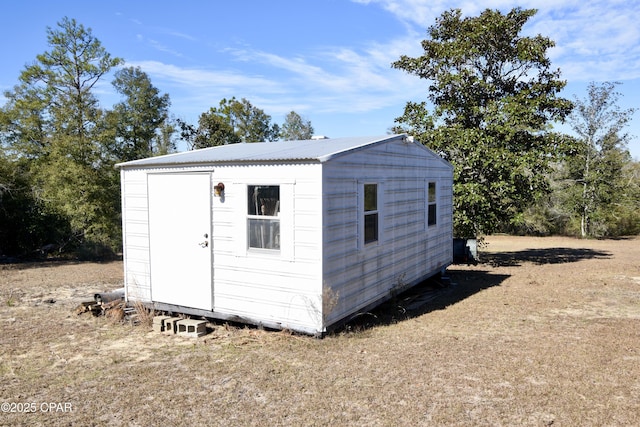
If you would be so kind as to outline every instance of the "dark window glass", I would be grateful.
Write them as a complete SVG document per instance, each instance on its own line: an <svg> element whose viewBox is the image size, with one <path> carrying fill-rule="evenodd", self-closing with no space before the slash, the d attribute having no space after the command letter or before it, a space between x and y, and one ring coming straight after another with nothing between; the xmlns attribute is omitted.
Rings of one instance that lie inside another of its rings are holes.
<svg viewBox="0 0 640 427"><path fill-rule="evenodd" d="M377 188L377 184L364 184L364 244L374 242L378 240L378 223Z"/></svg>
<svg viewBox="0 0 640 427"><path fill-rule="evenodd" d="M377 184L364 184L364 208L365 212L372 211L377 211Z"/></svg>
<svg viewBox="0 0 640 427"><path fill-rule="evenodd" d="M373 242L378 240L378 214L376 213L374 214L369 214L365 215L364 234L364 239L365 243Z"/></svg>
<svg viewBox="0 0 640 427"><path fill-rule="evenodd" d="M428 185L428 226L436 225L437 221L437 207L436 186L436 182L429 182Z"/></svg>
<svg viewBox="0 0 640 427"><path fill-rule="evenodd" d="M428 206L428 224L429 226L437 224L436 223L436 205L434 204Z"/></svg>

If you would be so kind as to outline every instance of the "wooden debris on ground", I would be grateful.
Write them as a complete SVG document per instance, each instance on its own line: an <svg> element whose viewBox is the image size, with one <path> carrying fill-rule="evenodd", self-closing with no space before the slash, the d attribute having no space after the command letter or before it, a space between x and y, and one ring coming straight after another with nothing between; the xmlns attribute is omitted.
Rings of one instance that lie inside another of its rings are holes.
<svg viewBox="0 0 640 427"><path fill-rule="evenodd" d="M145 320L146 316L141 319L139 314L138 309L135 305L132 307L128 306L124 298L109 301L101 300L86 301L81 303L75 308L74 312L76 315L80 315L84 313L91 313L94 317L104 316L115 323L124 322L129 322L132 324L137 324L141 322L141 320Z"/></svg>
<svg viewBox="0 0 640 427"><path fill-rule="evenodd" d="M84 313L89 312L95 316L98 316L102 314L102 309L101 304L97 303L94 301L86 301L77 306L74 311L77 316Z"/></svg>

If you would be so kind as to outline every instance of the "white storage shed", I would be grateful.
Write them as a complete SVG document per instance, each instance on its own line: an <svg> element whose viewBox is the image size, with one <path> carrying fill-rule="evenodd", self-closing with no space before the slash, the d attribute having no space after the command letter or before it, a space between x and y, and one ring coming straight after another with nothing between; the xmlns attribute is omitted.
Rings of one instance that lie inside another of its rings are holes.
<svg viewBox="0 0 640 427"><path fill-rule="evenodd" d="M377 137L359 137L316 140L233 144L139 160L119 164L121 175L126 300L145 302L161 310L293 330L317 335L433 275L442 272L452 261L452 166L430 150L403 134Z"/></svg>

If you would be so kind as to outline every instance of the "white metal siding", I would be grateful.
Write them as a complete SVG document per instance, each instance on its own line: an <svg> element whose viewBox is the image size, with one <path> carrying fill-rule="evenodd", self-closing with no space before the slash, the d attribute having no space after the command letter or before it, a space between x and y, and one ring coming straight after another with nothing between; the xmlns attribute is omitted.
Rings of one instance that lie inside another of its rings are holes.
<svg viewBox="0 0 640 427"><path fill-rule="evenodd" d="M123 253L125 272L125 286L127 299L149 302L151 298L150 289L150 270L147 183L146 172L137 170L121 170L122 201L123 241Z"/></svg>
<svg viewBox="0 0 640 427"><path fill-rule="evenodd" d="M144 169L126 169L122 171L125 280L128 297L133 300L151 301L151 285L149 271L149 233L146 173L194 172L207 171L211 173L212 187L221 181L225 186L224 197L212 197L212 204L213 298L214 313L239 316L271 324L281 324L306 330L320 331L322 327L321 297L322 289L322 204L321 165L316 162L308 164L251 165L229 165ZM247 249L246 232L247 202L246 185L281 185L281 227L282 247L279 254Z"/></svg>
<svg viewBox="0 0 640 427"><path fill-rule="evenodd" d="M277 324L297 325L309 329L320 330L322 324L317 306L322 291L321 264L321 169L319 164L309 164L224 166L216 168L213 180L225 183L225 202L213 199L214 298L214 310L219 313L242 316ZM247 185L280 185L280 215L281 251L256 250L247 248Z"/></svg>
<svg viewBox="0 0 640 427"><path fill-rule="evenodd" d="M394 141L361 150L332 160L325 164L324 177L325 210L324 225L324 279L333 294L338 294L339 303L331 313L325 313L328 325L388 295L397 286L414 282L450 263L452 258L452 238L451 203L452 169L435 155L413 144ZM384 193L379 201L380 229L378 242L365 245L361 242L362 207L357 204L364 182L379 183ZM427 195L425 185L429 181L437 182L437 225L427 227Z"/></svg>

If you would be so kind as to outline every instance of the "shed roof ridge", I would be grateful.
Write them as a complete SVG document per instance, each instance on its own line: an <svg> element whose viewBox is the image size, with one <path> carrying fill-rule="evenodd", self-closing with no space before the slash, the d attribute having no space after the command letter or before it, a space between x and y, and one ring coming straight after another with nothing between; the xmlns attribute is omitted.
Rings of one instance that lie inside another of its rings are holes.
<svg viewBox="0 0 640 427"><path fill-rule="evenodd" d="M232 144L176 153L126 162L118 163L115 167L155 166L177 164L226 163L231 162L263 162L287 160L315 160L321 162L325 162L339 155L382 142L391 140L406 136L406 134L395 134L393 135L353 137L317 140L280 141Z"/></svg>

